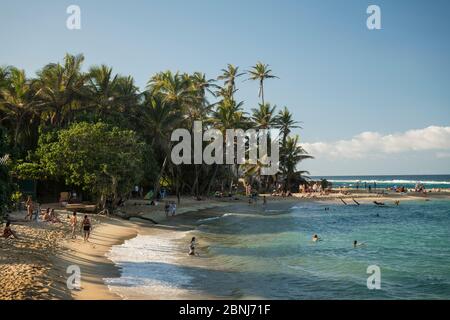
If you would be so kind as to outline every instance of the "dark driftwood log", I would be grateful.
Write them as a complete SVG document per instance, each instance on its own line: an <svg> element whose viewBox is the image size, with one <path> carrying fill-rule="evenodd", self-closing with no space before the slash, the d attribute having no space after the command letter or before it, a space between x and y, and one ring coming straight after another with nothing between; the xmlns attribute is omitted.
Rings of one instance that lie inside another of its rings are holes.
<svg viewBox="0 0 450 320"><path fill-rule="evenodd" d="M150 218L144 217L139 214L141 213L135 214L129 214L120 212L116 212L116 216L117 215L123 219L128 220L132 219L130 218L135 218L144 220L152 222L154 224L158 224L157 222Z"/></svg>

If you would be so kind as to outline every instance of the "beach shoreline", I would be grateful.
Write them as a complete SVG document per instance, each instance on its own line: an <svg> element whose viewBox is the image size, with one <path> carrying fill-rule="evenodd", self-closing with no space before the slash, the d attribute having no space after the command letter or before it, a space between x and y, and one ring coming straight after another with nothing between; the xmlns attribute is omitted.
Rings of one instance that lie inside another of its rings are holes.
<svg viewBox="0 0 450 320"><path fill-rule="evenodd" d="M162 204L155 210L143 214L143 216L154 220L159 223L155 225L148 221L133 217L129 221L116 217L93 216L94 226L89 243L84 243L79 235L77 240L68 239L69 230L62 227L58 229L59 235L58 248L51 252L46 248L36 250L46 250L44 254L48 255L44 272L46 281L41 281L41 287L48 287L48 290L42 289L17 297L19 299L29 299L96 300L117 300L123 298L110 290L104 279L121 277L121 269L106 256L113 246L121 245L126 241L141 235L151 236L163 233L171 233L175 230L189 231L192 226L192 219L200 217L208 218L218 216L233 206L249 206L247 197L240 200L222 199L211 199L199 201L183 198L176 217L166 219ZM309 196L296 194L292 197L278 197L266 196L269 204L280 203L286 203L317 202L343 205L341 198L350 205L356 205L352 199L361 204L367 204L376 201L392 204L397 200L404 201L416 200L445 199L450 198L450 193L447 192L425 196L420 194L393 194L381 195L358 192L352 192L348 194L338 194ZM71 274L67 272L67 268L72 265L80 266L81 273L81 290L68 290L67 285L67 279ZM138 206L139 201L131 200L130 206L134 210L143 210ZM261 198L256 206L261 206L263 202ZM28 261L30 265L36 261ZM157 298L156 294L153 298Z"/></svg>

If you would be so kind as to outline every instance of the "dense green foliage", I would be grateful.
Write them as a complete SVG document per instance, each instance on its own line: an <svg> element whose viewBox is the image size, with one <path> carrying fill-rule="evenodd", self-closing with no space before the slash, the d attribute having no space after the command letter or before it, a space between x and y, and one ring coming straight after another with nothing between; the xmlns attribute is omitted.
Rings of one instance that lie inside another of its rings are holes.
<svg viewBox="0 0 450 320"><path fill-rule="evenodd" d="M63 63L50 63L38 71L35 78L28 78L24 71L13 67L0 67L0 125L6 129L9 137L8 145L14 166L14 174L19 178L52 181L65 181L68 187L78 186L99 200L124 196L135 185L141 185L147 190L158 190L162 184L178 195L183 194L197 195L210 193L217 190L230 190L241 182L253 184L261 189L269 190L282 183L285 190L304 180L297 168L299 161L309 157L299 145L298 137L290 136L292 129L299 127L286 107L281 111L266 101L265 82L276 77L266 64L258 63L247 72L240 72L238 67L229 64L216 79L207 79L203 73L173 73L169 71L158 73L151 77L145 90L140 93L132 78L114 74L112 69L104 65L91 67L86 72L82 71L84 56L66 55ZM172 131L177 128L185 128L191 132L195 120L201 120L206 125L204 129L215 128L223 132L230 128L253 128L262 129L279 128L281 132L280 172L273 176L265 177L260 175L261 165L173 165L169 157L173 144L170 140ZM246 80L257 81L261 103L249 113L244 110L245 101L236 101L235 96L239 82Z"/></svg>
<svg viewBox="0 0 450 320"><path fill-rule="evenodd" d="M65 179L67 185L79 186L106 201L106 197L111 196L116 199L127 194L137 181L141 181L143 177L145 143L139 141L135 132L130 130L122 130L116 127L112 127L100 122L93 124L83 122L73 124L67 129L58 130L57 141L48 141L51 139L41 139L36 153L39 157L42 170L52 177L60 177Z"/></svg>
<svg viewBox="0 0 450 320"><path fill-rule="evenodd" d="M4 132L0 127L0 222L2 218L6 211L7 207L10 202L10 197L13 190L11 180L9 166L8 168L9 160L9 155Z"/></svg>

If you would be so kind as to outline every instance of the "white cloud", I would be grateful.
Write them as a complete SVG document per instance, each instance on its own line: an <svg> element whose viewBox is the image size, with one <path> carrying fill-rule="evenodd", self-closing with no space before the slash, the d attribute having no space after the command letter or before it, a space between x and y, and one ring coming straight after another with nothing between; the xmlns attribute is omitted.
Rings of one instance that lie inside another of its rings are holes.
<svg viewBox="0 0 450 320"><path fill-rule="evenodd" d="M450 152L437 152L436 154L436 158L441 159L450 158Z"/></svg>
<svg viewBox="0 0 450 320"><path fill-rule="evenodd" d="M345 158L349 159L382 156L398 153L416 151L422 151L433 150L437 151L436 156L441 158L450 155L450 127L434 126L430 126L424 129L410 130L402 133L398 133L383 135L377 132L364 132L353 137L349 140L341 140L334 142L326 142L302 143L303 148L312 155L318 158L322 156L337 158Z"/></svg>

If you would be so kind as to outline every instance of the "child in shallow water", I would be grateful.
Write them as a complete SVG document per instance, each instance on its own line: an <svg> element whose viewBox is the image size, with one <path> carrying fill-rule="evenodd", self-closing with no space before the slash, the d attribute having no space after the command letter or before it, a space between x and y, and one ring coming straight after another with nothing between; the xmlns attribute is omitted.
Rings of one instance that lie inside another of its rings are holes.
<svg viewBox="0 0 450 320"><path fill-rule="evenodd" d="M195 250L196 242L196 238L194 237L192 237L189 247L189 255L193 255L192 256L196 255Z"/></svg>

